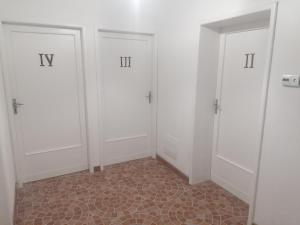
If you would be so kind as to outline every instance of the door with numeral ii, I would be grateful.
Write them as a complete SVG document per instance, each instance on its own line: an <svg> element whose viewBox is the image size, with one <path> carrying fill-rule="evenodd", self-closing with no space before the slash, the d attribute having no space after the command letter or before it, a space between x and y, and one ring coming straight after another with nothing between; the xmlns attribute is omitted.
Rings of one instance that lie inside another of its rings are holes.
<svg viewBox="0 0 300 225"><path fill-rule="evenodd" d="M99 83L101 102L99 109L101 110L102 148L102 165L107 165L145 157L152 155L151 146L153 138L153 107L155 100L152 86L153 76L153 50L152 35L148 35L125 33L99 31L99 66L100 70L99 77L101 78Z"/></svg>
<svg viewBox="0 0 300 225"><path fill-rule="evenodd" d="M261 113L263 108L264 74L266 59L266 50L268 35L268 29L262 29L250 30L224 34L221 43L220 61L217 96L214 106L215 111L214 148L212 158L212 167L211 174L213 180L242 199L248 202L251 198L251 191L255 182L254 177L254 173L259 154L261 122Z"/></svg>
<svg viewBox="0 0 300 225"><path fill-rule="evenodd" d="M81 50L81 31L76 29L66 29L38 26L4 24L7 64L8 72L6 78L6 82L8 93L8 102L11 107L10 114L12 127L18 179L21 183L83 170L88 168L87 153L84 88Z"/></svg>

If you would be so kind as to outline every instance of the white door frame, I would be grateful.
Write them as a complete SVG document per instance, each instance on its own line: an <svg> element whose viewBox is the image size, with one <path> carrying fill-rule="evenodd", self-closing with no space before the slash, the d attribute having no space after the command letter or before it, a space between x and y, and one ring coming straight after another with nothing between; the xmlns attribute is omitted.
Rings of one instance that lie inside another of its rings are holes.
<svg viewBox="0 0 300 225"><path fill-rule="evenodd" d="M254 167L254 184L251 188L249 210L248 225L252 225L254 217L254 212L257 192L262 149L263 143L264 127L266 115L266 110L270 76L271 72L272 60L277 16L278 2L274 0L274 2L264 5L230 15L207 21L201 24L201 27L209 30L217 35L221 36L223 32L222 27L226 26L235 25L239 26L239 23L242 23L244 18L250 23L256 16L265 12L269 12L269 17L265 17L269 19L269 27L267 50L267 58L265 64L263 86L263 92L261 98L262 103L261 107L259 123L260 123L260 130L259 155L255 166ZM209 154L208 151L212 154L216 141L215 132L214 132L211 140L212 144L212 149L208 150L199 149L198 144L194 145L193 153L191 155L192 164L190 171L190 183L196 183L212 175L209 174L201 175L201 173L193 168L200 168L195 165L201 163L201 159L197 159L200 154ZM197 111L201 106L201 102L199 102L200 94L198 89L196 99L195 132L195 139L197 139L199 134L199 128L202 124L198 124L199 118ZM212 77L210 81L217 84L220 89L220 81L219 71L217 72L212 68L205 68ZM209 109L211 114L213 113L212 106L213 100L218 93L216 94L216 90L210 90L208 102L209 105L204 106ZM208 129L215 129L215 118L210 117L212 121L209 122L214 125ZM202 169L207 171L211 169L206 167L212 165L206 165ZM207 63L204 59L200 58L202 63ZM206 132L211 132L210 130Z"/></svg>
<svg viewBox="0 0 300 225"><path fill-rule="evenodd" d="M14 114L11 106L12 92L11 85L9 79L10 74L9 69L9 61L7 55L5 44L5 32L3 28L4 25L29 26L47 28L68 29L77 30L80 32L81 40L81 47L82 55L81 59L82 67L84 100L84 106L85 116L84 120L86 124L87 155L89 171L92 172L94 171L93 165L91 165L91 153L89 147L90 145L88 137L88 124L87 117L88 113L87 111L86 78L86 57L85 30L82 26L59 24L38 23L34 22L24 22L8 20L0 20L0 35L1 57L0 62L3 68L3 85L5 88L5 92L6 104L9 120L10 129L10 133L13 151L14 157L14 162L16 170L16 181L18 186L23 187L24 179L21 175L22 161L20 155L18 151L19 145L17 140Z"/></svg>
<svg viewBox="0 0 300 225"><path fill-rule="evenodd" d="M254 222L254 217L256 200L258 188L259 175L261 162L263 145L266 115L267 105L268 101L269 83L271 75L272 64L274 44L275 40L276 25L277 19L278 3L277 1L269 6L270 14L271 12L270 19L268 41L266 48L267 50L267 59L265 63L262 99L262 105L260 115L260 122L261 126L260 131L260 135L259 152L255 167L254 174L254 185L252 188L252 195L250 201L249 208L249 212L248 225L252 225Z"/></svg>
<svg viewBox="0 0 300 225"><path fill-rule="evenodd" d="M95 30L96 52L97 75L98 107L98 115L99 121L98 125L99 135L100 157L99 161L101 170L104 170L104 109L104 99L103 95L104 85L103 78L104 80L104 75L101 71L101 63L99 63L101 59L100 54L99 32L117 33L124 34L140 35L144 35L148 36L152 38L152 49L153 57L152 55L153 64L152 85L153 99L151 117L150 147L152 158L156 158L157 146L157 114L158 92L158 84L157 61L157 35L154 33L150 33L131 31L117 30L105 29L97 28L96 26Z"/></svg>

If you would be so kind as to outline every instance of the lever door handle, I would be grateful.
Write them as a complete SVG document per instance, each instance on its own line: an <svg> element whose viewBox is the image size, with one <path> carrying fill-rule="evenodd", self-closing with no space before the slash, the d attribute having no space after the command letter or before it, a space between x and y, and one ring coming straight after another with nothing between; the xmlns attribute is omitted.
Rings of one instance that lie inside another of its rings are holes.
<svg viewBox="0 0 300 225"><path fill-rule="evenodd" d="M12 100L12 103L14 114L18 114L18 107L23 106L21 105L25 105L24 104L17 102L17 101L14 97Z"/></svg>
<svg viewBox="0 0 300 225"><path fill-rule="evenodd" d="M214 109L214 113L217 114L218 114L218 113L221 109L221 107L218 99L215 99L215 101L213 105Z"/></svg>
<svg viewBox="0 0 300 225"><path fill-rule="evenodd" d="M148 98L148 101L150 105L152 102L152 93L150 90L147 96L144 97Z"/></svg>

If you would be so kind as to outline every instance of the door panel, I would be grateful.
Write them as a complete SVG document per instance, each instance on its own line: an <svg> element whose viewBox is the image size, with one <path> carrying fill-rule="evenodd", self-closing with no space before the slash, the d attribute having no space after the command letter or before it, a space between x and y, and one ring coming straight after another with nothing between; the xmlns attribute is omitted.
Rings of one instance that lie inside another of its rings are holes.
<svg viewBox="0 0 300 225"><path fill-rule="evenodd" d="M248 201L253 182L255 166L258 159L261 126L260 121L260 115L262 107L262 99L264 74L266 54L266 48L268 33L267 29L255 30L226 34L223 59L222 78L219 86L220 94L219 98L220 106L220 110L217 117L217 127L215 131L216 139L216 144L213 156L212 173L213 179L226 188L229 189L246 201Z"/></svg>
<svg viewBox="0 0 300 225"><path fill-rule="evenodd" d="M143 157L151 155L149 147L150 141L151 109L151 105L147 96L152 89L152 41L150 36L146 35L127 34L100 32L99 38L100 48L100 60L103 89L102 97L103 101L103 107L104 153L104 164L106 165Z"/></svg>
<svg viewBox="0 0 300 225"><path fill-rule="evenodd" d="M14 115L14 118L19 146L18 144L17 154L20 154L22 177L25 182L33 180L85 169L87 168L87 155L84 101L83 72L82 72L80 31L68 29L42 28L43 27L5 25L6 35L6 40L8 44L7 50L10 60L10 74L12 75L10 81L13 98L24 105L17 107L18 113Z"/></svg>

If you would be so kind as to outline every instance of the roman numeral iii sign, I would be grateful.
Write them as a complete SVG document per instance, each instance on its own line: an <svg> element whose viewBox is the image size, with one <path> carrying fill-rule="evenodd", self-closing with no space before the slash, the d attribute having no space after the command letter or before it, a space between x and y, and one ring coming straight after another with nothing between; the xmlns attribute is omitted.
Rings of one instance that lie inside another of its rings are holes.
<svg viewBox="0 0 300 225"><path fill-rule="evenodd" d="M121 63L120 67L129 68L131 68L131 58L133 57L120 57L120 61Z"/></svg>
<svg viewBox="0 0 300 225"><path fill-rule="evenodd" d="M245 58L245 64L244 68L254 68L254 61L255 53L248 53L244 55L246 56L246 60Z"/></svg>
<svg viewBox="0 0 300 225"><path fill-rule="evenodd" d="M51 67L53 66L53 62L54 54L40 54L42 53L39 54L40 58L40 66L43 67L45 66ZM45 64L46 62L46 65Z"/></svg>

